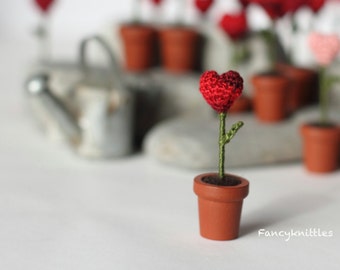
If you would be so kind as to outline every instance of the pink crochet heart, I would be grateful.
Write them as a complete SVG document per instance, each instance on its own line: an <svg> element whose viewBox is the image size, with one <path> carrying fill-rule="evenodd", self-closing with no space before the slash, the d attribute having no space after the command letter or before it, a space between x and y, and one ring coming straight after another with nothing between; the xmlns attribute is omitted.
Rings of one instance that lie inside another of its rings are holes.
<svg viewBox="0 0 340 270"><path fill-rule="evenodd" d="M334 34L330 34L328 35L314 32L310 34L309 39L308 38L309 45L315 57L317 62L322 66L326 66L332 63L332 62L336 57L339 52L340 48L340 40L338 36Z"/></svg>

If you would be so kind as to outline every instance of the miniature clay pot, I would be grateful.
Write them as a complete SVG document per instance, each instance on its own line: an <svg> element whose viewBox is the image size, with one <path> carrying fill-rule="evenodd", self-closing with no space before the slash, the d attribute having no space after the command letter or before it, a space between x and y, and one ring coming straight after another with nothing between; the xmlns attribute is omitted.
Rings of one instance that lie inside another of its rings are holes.
<svg viewBox="0 0 340 270"><path fill-rule="evenodd" d="M285 76L290 80L290 87L289 91L287 104L289 112L293 112L302 107L309 104L315 100L316 93L317 77L317 73L310 69L298 67L286 64L281 63L276 65L276 70Z"/></svg>
<svg viewBox="0 0 340 270"><path fill-rule="evenodd" d="M241 182L235 186L219 186L205 183L203 179L208 176L216 176L216 173L206 173L198 175L194 179L194 191L198 198L200 233L202 237L213 240L231 240L237 238L239 235L239 231L243 200L248 195L249 189L249 182L245 179L238 176L227 174L230 177L236 178Z"/></svg>
<svg viewBox="0 0 340 270"><path fill-rule="evenodd" d="M340 152L340 127L335 125L325 125L315 124L306 124L302 125L300 129L303 141L303 156L304 164L307 170L311 172L324 173L335 171L339 168Z"/></svg>
<svg viewBox="0 0 340 270"><path fill-rule="evenodd" d="M198 32L191 28L185 27L181 27L177 28L168 28L160 30L160 46L161 60L163 68L167 71L173 73L183 73L196 69L194 68L198 65L197 61L198 57L197 56L199 36Z"/></svg>
<svg viewBox="0 0 340 270"><path fill-rule="evenodd" d="M276 73L261 73L263 74L254 75L251 80L253 87L254 95L254 111L256 116L259 121L264 122L277 122L281 121L287 117L287 104L289 92L289 81L286 77Z"/></svg>
<svg viewBox="0 0 340 270"><path fill-rule="evenodd" d="M250 111L252 107L252 102L251 98L242 95L235 101L228 111L228 113L240 113Z"/></svg>
<svg viewBox="0 0 340 270"><path fill-rule="evenodd" d="M156 42L156 33L155 29L151 27L146 25L136 24L125 24L121 25L120 32L124 48L125 68L128 71L136 72L140 71L144 71L153 66L156 58L155 54Z"/></svg>

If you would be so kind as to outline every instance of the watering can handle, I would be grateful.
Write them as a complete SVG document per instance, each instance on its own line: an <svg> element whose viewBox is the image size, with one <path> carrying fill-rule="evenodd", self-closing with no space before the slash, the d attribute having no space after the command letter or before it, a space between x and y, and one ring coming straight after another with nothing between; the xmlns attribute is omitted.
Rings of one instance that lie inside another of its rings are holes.
<svg viewBox="0 0 340 270"><path fill-rule="evenodd" d="M80 65L81 69L84 74L87 74L89 67L86 58L86 53L88 45L91 41L97 43L106 51L108 55L110 60L111 74L116 89L122 90L125 89L125 85L122 79L121 72L121 71L118 64L116 59L110 47L106 41L101 37L97 35L96 35L83 39L80 45Z"/></svg>

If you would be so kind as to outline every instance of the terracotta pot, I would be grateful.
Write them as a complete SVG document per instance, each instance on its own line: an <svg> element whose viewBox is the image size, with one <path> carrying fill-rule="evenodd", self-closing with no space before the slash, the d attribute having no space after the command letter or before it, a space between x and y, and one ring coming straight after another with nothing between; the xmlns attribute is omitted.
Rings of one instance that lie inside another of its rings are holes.
<svg viewBox="0 0 340 270"><path fill-rule="evenodd" d="M288 98L288 109L291 113L302 107L311 103L315 98L316 93L317 77L317 73L313 70L280 63L281 64L277 64L276 69L290 80L290 88Z"/></svg>
<svg viewBox="0 0 340 270"><path fill-rule="evenodd" d="M251 80L253 86L254 96L254 110L255 114L260 121L265 122L277 122L283 120L287 115L287 105L289 86L289 80L284 76L274 73L266 73L253 76Z"/></svg>
<svg viewBox="0 0 340 270"><path fill-rule="evenodd" d="M235 177L240 180L240 184L233 186L218 186L205 183L202 179L207 176L218 175L215 173L206 173L196 176L194 179L194 191L198 198L200 233L202 237L213 240L231 240L237 238L239 234L240 223L243 200L248 194L249 190L249 183L246 179L233 175L228 174L228 176Z"/></svg>
<svg viewBox="0 0 340 270"><path fill-rule="evenodd" d="M300 129L303 141L303 156L304 164L307 169L312 172L316 172L323 173L335 171L339 168L340 148L340 127L335 125L322 126L315 124L303 124Z"/></svg>
<svg viewBox="0 0 340 270"><path fill-rule="evenodd" d="M176 73L182 73L193 70L197 65L197 55L199 36L197 32L194 29L181 27L182 28L168 28L160 30L160 46L162 66L166 71Z"/></svg>
<svg viewBox="0 0 340 270"><path fill-rule="evenodd" d="M252 107L252 101L249 97L245 96L240 96L230 108L228 111L228 113L240 113L250 111Z"/></svg>
<svg viewBox="0 0 340 270"><path fill-rule="evenodd" d="M143 71L153 66L155 61L156 31L151 27L145 25L135 24L126 24L121 26L120 32L124 47L125 69L129 71Z"/></svg>

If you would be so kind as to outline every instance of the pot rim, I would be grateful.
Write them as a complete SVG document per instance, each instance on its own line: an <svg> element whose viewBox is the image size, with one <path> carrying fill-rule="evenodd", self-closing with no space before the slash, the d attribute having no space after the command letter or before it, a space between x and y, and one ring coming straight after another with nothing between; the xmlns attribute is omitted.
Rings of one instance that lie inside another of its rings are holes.
<svg viewBox="0 0 340 270"><path fill-rule="evenodd" d="M322 129L336 129L340 128L340 126L335 122L331 121L326 124L322 126L322 125L319 120L318 122L317 120L315 121L311 121L301 124L301 127L309 128Z"/></svg>
<svg viewBox="0 0 340 270"><path fill-rule="evenodd" d="M241 201L248 195L249 191L249 181L242 177L237 175L231 174L225 174L234 177L240 180L241 182L240 184L233 186L219 186L211 184L206 183L202 181L202 178L211 175L216 177L217 173L203 173L198 175L194 179L194 191L197 196L204 199L209 200L222 202L226 202Z"/></svg>
<svg viewBox="0 0 340 270"><path fill-rule="evenodd" d="M304 136L314 136L318 136L318 134L329 134L329 136L335 136L332 134L337 133L338 133L340 137L340 125L334 122L331 122L330 125L324 126L320 126L316 125L319 123L316 121L312 122L309 122L301 124L300 129L301 134Z"/></svg>
<svg viewBox="0 0 340 270"><path fill-rule="evenodd" d="M338 137L340 138L340 126L335 123L330 124L332 125L326 126L318 126L317 123L319 122L310 122L308 123L302 124L300 127L300 133L303 138L310 137L314 138L318 138L321 140L327 140L334 139Z"/></svg>

